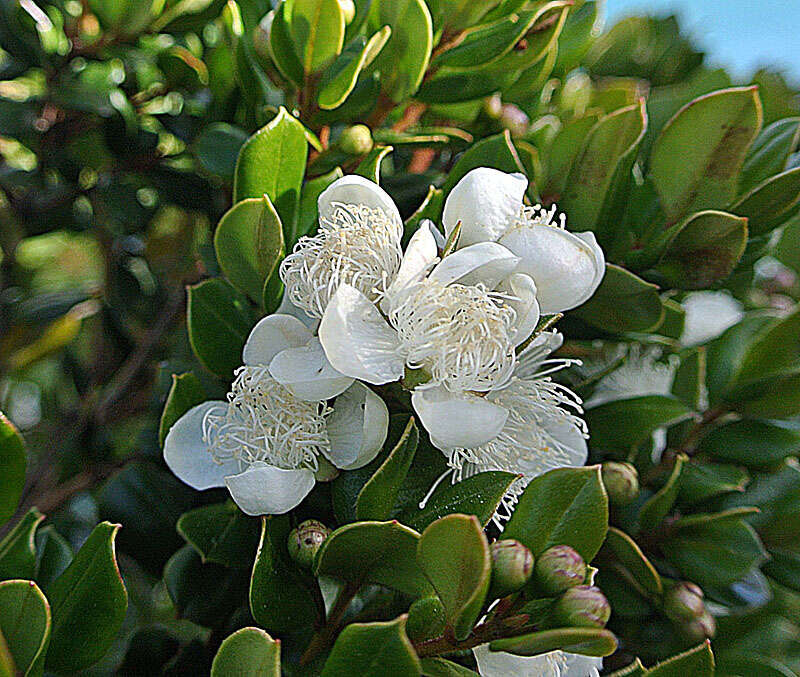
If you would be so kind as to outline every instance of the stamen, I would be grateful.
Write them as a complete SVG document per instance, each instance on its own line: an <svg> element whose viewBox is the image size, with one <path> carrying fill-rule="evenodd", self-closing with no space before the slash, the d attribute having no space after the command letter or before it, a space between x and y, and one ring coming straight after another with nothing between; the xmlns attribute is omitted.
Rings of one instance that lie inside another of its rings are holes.
<svg viewBox="0 0 800 677"><path fill-rule="evenodd" d="M454 472L454 468L450 468L437 478L428 491L424 498L420 501L419 506L420 509L424 509L438 486L447 476Z"/></svg>

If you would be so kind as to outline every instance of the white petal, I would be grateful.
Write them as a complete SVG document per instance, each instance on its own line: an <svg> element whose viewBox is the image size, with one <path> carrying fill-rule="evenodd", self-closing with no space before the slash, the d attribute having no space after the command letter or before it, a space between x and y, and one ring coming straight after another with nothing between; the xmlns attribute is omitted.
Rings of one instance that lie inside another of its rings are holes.
<svg viewBox="0 0 800 677"><path fill-rule="evenodd" d="M458 222L462 222L459 246L464 247L478 242L495 241L505 233L519 213L523 204L523 198L528 182L525 176L519 173L508 174L492 168L482 167L470 171L457 183L448 196L443 211L443 223L448 237Z"/></svg>
<svg viewBox="0 0 800 677"><path fill-rule="evenodd" d="M404 373L404 360L399 353L399 340L395 331L391 328L373 303L362 292L347 284L342 284L329 302L319 328L319 337L328 360L334 368L343 374L374 384L385 384L400 379Z"/></svg>
<svg viewBox="0 0 800 677"><path fill-rule="evenodd" d="M391 197L380 186L366 178L358 175L347 175L335 181L321 193L318 199L318 211L321 218L329 218L334 210L334 203L338 203L354 205L364 205L370 208L382 210L388 217L393 219L398 225L402 226L402 219L398 209Z"/></svg>
<svg viewBox="0 0 800 677"><path fill-rule="evenodd" d="M446 451L456 448L473 448L489 442L500 433L508 417L508 410L483 398L466 393L453 393L441 388L429 388L415 391L412 395L412 405L422 424L440 449Z"/></svg>
<svg viewBox="0 0 800 677"><path fill-rule="evenodd" d="M318 338L314 337L304 346L285 350L277 354L269 364L269 372L274 379L283 385L299 399L307 401L318 401L330 399L344 392L353 382L353 378L342 375L330 365Z"/></svg>
<svg viewBox="0 0 800 677"><path fill-rule="evenodd" d="M704 291L688 294L682 303L686 316L681 341L684 345L689 346L699 345L717 337L729 328L740 321L744 315L742 304L728 293L723 291Z"/></svg>
<svg viewBox="0 0 800 677"><path fill-rule="evenodd" d="M588 457L588 448L587 441L578 427L565 418L559 417L543 421L543 428L566 450L566 458L561 458L557 467L564 467L564 460L569 467L576 467L584 465Z"/></svg>
<svg viewBox="0 0 800 677"><path fill-rule="evenodd" d="M438 281L444 285L455 283L466 285L473 285L481 283L488 289L493 289L516 269L520 259L505 247L494 242L481 242L458 250L446 257L434 268L429 277Z"/></svg>
<svg viewBox="0 0 800 677"><path fill-rule="evenodd" d="M362 467L372 461L382 448L388 432L389 412L385 402L371 390L359 382L355 382L350 388L336 399L333 405L333 412L328 419L327 427L331 448L328 455L331 462L341 469L350 470Z"/></svg>
<svg viewBox="0 0 800 677"><path fill-rule="evenodd" d="M519 345L530 337L538 324L540 317L540 307L536 296L537 292L536 285L530 276L520 273L516 273L509 276L503 288L507 286L509 293L519 300L512 300L507 302L516 312L514 341L515 345Z"/></svg>
<svg viewBox="0 0 800 677"><path fill-rule="evenodd" d="M234 459L221 464L216 462L203 439L202 423L205 416L210 410L219 410L223 414L228 404L222 401L208 401L194 407L187 412L172 425L165 439L163 453L165 462L170 469L180 480L198 490L224 486L224 477L239 470L238 464Z"/></svg>
<svg viewBox="0 0 800 677"><path fill-rule="evenodd" d="M542 225L527 225L513 229L501 238L501 243L522 259L516 272L529 274L535 282L537 289L537 297L543 314L562 312L579 306L592 296L605 275L605 261L604 256L592 233L573 234L559 227Z"/></svg>
<svg viewBox="0 0 800 677"><path fill-rule="evenodd" d="M387 291L387 297L397 294L409 285L416 282L426 273L428 269L438 259L438 248L433 232L434 225L428 220L424 220L411 238L402 259L400 268L394 280Z"/></svg>
<svg viewBox="0 0 800 677"><path fill-rule="evenodd" d="M518 656L504 652L494 652L489 650L489 645L485 644L478 647L473 650L481 677L508 677L512 675L516 677L597 677L602 666L602 659L557 651L529 657Z"/></svg>
<svg viewBox="0 0 800 677"><path fill-rule="evenodd" d="M274 314L262 318L251 331L243 350L243 361L245 365L269 365L275 356L286 349L299 347L305 345L313 336L312 332L297 318L287 314Z"/></svg>
<svg viewBox="0 0 800 677"><path fill-rule="evenodd" d="M289 470L278 468L258 461L242 473L226 477L225 483L233 499L242 511L251 516L256 516L286 513L298 505L312 489L315 483L313 472L309 469Z"/></svg>
<svg viewBox="0 0 800 677"><path fill-rule="evenodd" d="M275 314L279 314L290 315L300 320L310 331L315 332L319 323L319 319L310 316L303 310L292 303L288 294L284 292L281 302Z"/></svg>
<svg viewBox="0 0 800 677"><path fill-rule="evenodd" d="M423 219L420 224L420 226L424 225L428 226L433 236L438 250L443 250L446 244L446 238L436 226L432 220L428 219Z"/></svg>

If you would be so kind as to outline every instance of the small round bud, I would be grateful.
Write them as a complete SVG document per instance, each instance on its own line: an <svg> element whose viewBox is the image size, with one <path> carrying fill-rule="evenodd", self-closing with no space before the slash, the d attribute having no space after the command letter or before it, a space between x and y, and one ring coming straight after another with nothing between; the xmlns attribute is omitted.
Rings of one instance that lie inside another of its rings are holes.
<svg viewBox="0 0 800 677"><path fill-rule="evenodd" d="M409 609L406 627L406 633L412 641L421 641L439 636L443 632L446 625L446 617L443 605L437 597L423 597L412 603Z"/></svg>
<svg viewBox="0 0 800 677"><path fill-rule="evenodd" d="M639 495L639 481L637 469L631 463L610 461L602 464L601 469L602 480L607 492L609 500L612 504L623 506L628 504Z"/></svg>
<svg viewBox="0 0 800 677"><path fill-rule="evenodd" d="M531 551L521 543L513 539L506 539L497 541L491 545L492 569L490 595L497 598L506 596L522 588L528 581L532 575L534 560Z"/></svg>
<svg viewBox="0 0 800 677"><path fill-rule="evenodd" d="M352 22L355 17L356 9L353 0L338 0L339 5L344 15L345 21L348 25Z"/></svg>
<svg viewBox="0 0 800 677"><path fill-rule="evenodd" d="M604 627L608 621L611 613L610 605L600 589L593 586L581 585L568 589L556 603L553 610L556 621L568 627Z"/></svg>
<svg viewBox="0 0 800 677"><path fill-rule="evenodd" d="M502 126L510 132L513 137L522 136L528 131L530 120L527 114L514 104L506 104L502 106L502 111L500 119Z"/></svg>
<svg viewBox="0 0 800 677"><path fill-rule="evenodd" d="M689 641L696 643L713 638L716 632L716 622L713 616L705 609L704 612L697 618L687 623L681 623L679 626L682 633Z"/></svg>
<svg viewBox="0 0 800 677"><path fill-rule="evenodd" d="M696 620L706 611L703 599L704 595L702 589L690 582L680 582L670 589L664 597L664 611L666 616L677 623L681 623Z"/></svg>
<svg viewBox="0 0 800 677"><path fill-rule="evenodd" d="M358 124L345 129L339 138L338 145L341 150L350 155L363 155L369 152L373 146L373 142L370 129L366 125Z"/></svg>
<svg viewBox="0 0 800 677"><path fill-rule="evenodd" d="M485 98L483 108L485 113L489 118L499 120L503 112L503 106L501 97L497 94Z"/></svg>
<svg viewBox="0 0 800 677"><path fill-rule="evenodd" d="M583 583L586 576L586 566L585 562L579 553L569 546L565 545L558 545L548 549L541 554L536 562L535 571L536 582L539 588L548 595L554 596Z"/></svg>
<svg viewBox="0 0 800 677"><path fill-rule="evenodd" d="M290 532L287 545L290 557L298 564L305 568L310 568L314 560L316 553L332 531L318 520L308 520L303 522Z"/></svg>

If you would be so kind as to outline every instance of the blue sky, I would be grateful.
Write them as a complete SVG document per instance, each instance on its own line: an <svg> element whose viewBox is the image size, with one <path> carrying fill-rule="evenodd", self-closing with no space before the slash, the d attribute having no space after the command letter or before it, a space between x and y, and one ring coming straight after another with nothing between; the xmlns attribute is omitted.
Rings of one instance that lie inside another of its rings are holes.
<svg viewBox="0 0 800 677"><path fill-rule="evenodd" d="M794 81L800 83L800 0L680 0L607 0L606 5L609 24L629 14L647 12L661 14L676 11L683 19L683 24L712 58L712 63L727 66L735 75L746 76L762 65L769 64L784 68Z"/></svg>

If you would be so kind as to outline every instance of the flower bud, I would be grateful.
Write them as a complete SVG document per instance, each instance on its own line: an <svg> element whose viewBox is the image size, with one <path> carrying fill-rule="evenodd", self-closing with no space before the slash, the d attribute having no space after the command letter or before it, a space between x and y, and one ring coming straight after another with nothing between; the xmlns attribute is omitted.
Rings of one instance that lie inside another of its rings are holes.
<svg viewBox="0 0 800 677"><path fill-rule="evenodd" d="M583 583L586 576L586 565L580 554L568 545L558 545L548 549L539 556L535 568L535 577L538 587L548 595L554 596Z"/></svg>
<svg viewBox="0 0 800 677"><path fill-rule="evenodd" d="M339 5L344 15L345 21L348 25L352 22L355 17L356 9L353 0L338 0Z"/></svg>
<svg viewBox="0 0 800 677"><path fill-rule="evenodd" d="M339 148L345 153L352 155L363 155L369 152L373 146L373 142L370 129L366 125L358 124L347 128L343 131L338 141Z"/></svg>
<svg viewBox="0 0 800 677"><path fill-rule="evenodd" d="M423 597L412 603L409 609L406 630L408 637L413 641L420 641L439 636L443 631L446 624L446 618L444 608L438 597Z"/></svg>
<svg viewBox="0 0 800 677"><path fill-rule="evenodd" d="M316 553L332 531L318 520L308 520L303 522L290 532L287 545L290 557L298 564L305 568L310 568L314 560Z"/></svg>
<svg viewBox="0 0 800 677"><path fill-rule="evenodd" d="M611 611L610 605L600 589L594 586L580 585L566 591L556 603L553 610L555 619L566 627L604 627L609 619Z"/></svg>
<svg viewBox="0 0 800 677"><path fill-rule="evenodd" d="M511 538L497 541L491 545L492 567L490 595L495 598L504 597L522 588L528 581L532 575L534 560L531 551L521 543Z"/></svg>
<svg viewBox="0 0 800 677"><path fill-rule="evenodd" d="M530 120L527 114L514 104L506 104L502 106L502 112L500 117L500 121L503 127L509 131L513 137L523 136L528 131Z"/></svg>
<svg viewBox="0 0 800 677"><path fill-rule="evenodd" d="M602 464L601 469L602 480L607 492L609 500L612 504L623 506L628 504L639 495L639 485L638 472L631 463L610 461Z"/></svg>
<svg viewBox="0 0 800 677"><path fill-rule="evenodd" d="M667 592L664 598L664 611L666 616L678 624L696 620L706 611L703 599L704 595L702 589L690 582L680 582Z"/></svg>
<svg viewBox="0 0 800 677"><path fill-rule="evenodd" d="M499 120L503 112L503 106L501 97L497 94L485 98L483 108L484 112L489 118Z"/></svg>
<svg viewBox="0 0 800 677"><path fill-rule="evenodd" d="M716 623L714 618L706 609L698 618L686 623L681 623L679 627L682 633L687 639L693 643L698 643L707 639L713 638L716 632Z"/></svg>

